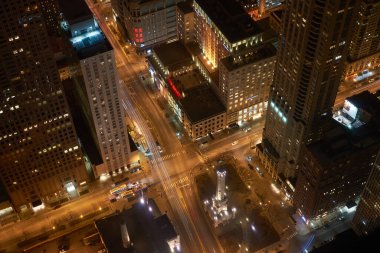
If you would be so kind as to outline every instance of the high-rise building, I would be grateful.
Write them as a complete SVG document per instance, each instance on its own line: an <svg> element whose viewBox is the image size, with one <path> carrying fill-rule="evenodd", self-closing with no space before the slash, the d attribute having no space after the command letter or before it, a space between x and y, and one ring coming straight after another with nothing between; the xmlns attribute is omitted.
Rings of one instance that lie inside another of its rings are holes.
<svg viewBox="0 0 380 253"><path fill-rule="evenodd" d="M124 19L122 21L127 31L130 40L142 51L148 49L157 44L173 41L177 39L176 8L177 3L185 1L183 0L125 0L117 0L111 2L115 12L124 12L118 15ZM120 5L119 1L123 3ZM121 5L122 10L119 9Z"/></svg>
<svg viewBox="0 0 380 253"><path fill-rule="evenodd" d="M182 2L178 3L177 8L177 27L178 39L181 39L184 43L185 44L187 43L195 40L195 26L194 11L189 1L185 1L187 2Z"/></svg>
<svg viewBox="0 0 380 253"><path fill-rule="evenodd" d="M380 228L380 153L379 153L373 165L373 167L362 194L361 199L357 208L352 224L353 229L358 235L363 236L375 231Z"/></svg>
<svg viewBox="0 0 380 253"><path fill-rule="evenodd" d="M269 11L271 9L281 6L281 5L283 2L283 0L257 0L258 11L260 16L265 14L265 12Z"/></svg>
<svg viewBox="0 0 380 253"><path fill-rule="evenodd" d="M42 13L47 30L49 35L55 35L59 34L60 30L59 22L60 18L60 13L58 4L58 0L40 0L41 7L42 9Z"/></svg>
<svg viewBox="0 0 380 253"><path fill-rule="evenodd" d="M380 0L361 0L359 5L357 18L354 24L354 32L351 40L345 75L347 77L356 74L360 74L360 72L380 66Z"/></svg>
<svg viewBox="0 0 380 253"><path fill-rule="evenodd" d="M272 83L274 70L276 59L276 50L274 46L270 44L265 44L244 52L226 57L221 60L219 66L219 89L220 97L227 109L227 124L241 123L260 116L266 110L269 93L269 88Z"/></svg>
<svg viewBox="0 0 380 253"><path fill-rule="evenodd" d="M120 102L119 80L116 67L114 52L112 47L95 20L84 0L62 0L60 4L65 20L66 29L70 37L70 41L79 59L79 64L86 88L87 96L89 102L98 140L100 152L105 166L97 166L96 171L96 177L104 173L115 173L119 171L126 170L129 163L130 148L125 121L125 113Z"/></svg>
<svg viewBox="0 0 380 253"><path fill-rule="evenodd" d="M285 11L282 24L282 29L277 57L277 61L272 88L270 92L266 122L263 134L263 141L258 150L262 150L260 157L268 169L276 171L273 175L277 179L280 174L283 183L289 177L295 177L298 162L303 146L318 138L322 132L320 121L325 117L331 117L331 108L335 99L342 74L350 38L352 23L355 17L357 0L315 0L309 1L291 0L285 2Z"/></svg>
<svg viewBox="0 0 380 253"><path fill-rule="evenodd" d="M377 154L380 148L380 134L379 130L380 110L380 102L375 95L368 92L364 92L346 99L343 109L334 114L333 119L329 119L326 123L325 131L321 139L306 146L304 154L300 162L300 173L298 174L294 197L294 205L307 221L314 220L324 217L328 214L335 215L339 209L350 208L362 192Z"/></svg>
<svg viewBox="0 0 380 253"><path fill-rule="evenodd" d="M233 0L213 0L209 1L203 0L194 1L196 32L196 38L203 55L202 61L206 69L210 71L210 76L216 76L219 78L213 78L213 87L227 109L227 124L230 125L247 121L261 115L266 110L269 87L272 82L276 49L269 43L276 40L276 36L272 30L261 23L253 21L240 4Z"/></svg>
<svg viewBox="0 0 380 253"><path fill-rule="evenodd" d="M232 54L233 52L240 51L257 44L263 41L263 30L258 26L238 3L233 0L195 0L194 3L196 32L196 40L207 60L213 67L218 67L219 60Z"/></svg>
<svg viewBox="0 0 380 253"><path fill-rule="evenodd" d="M45 204L55 202L62 198L68 198L73 197L79 193L81 187L88 179L83 160L83 156L76 134L63 91L58 72L48 41L48 35L45 23L41 1L26 0L22 1L4 0L0 6L1 33L0 46L0 142L0 178L4 184L14 206L17 211L30 207L40 207Z"/></svg>

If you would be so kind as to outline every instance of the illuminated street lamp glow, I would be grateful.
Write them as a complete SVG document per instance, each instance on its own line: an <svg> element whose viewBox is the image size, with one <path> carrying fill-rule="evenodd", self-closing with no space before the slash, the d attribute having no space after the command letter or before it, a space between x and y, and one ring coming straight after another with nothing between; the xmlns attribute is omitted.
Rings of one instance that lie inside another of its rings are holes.
<svg viewBox="0 0 380 253"><path fill-rule="evenodd" d="M145 204L145 201L143 197L140 198L140 203L143 204Z"/></svg>
<svg viewBox="0 0 380 253"><path fill-rule="evenodd" d="M255 231L256 233L256 229L254 225L252 223L251 226L252 231Z"/></svg>
<svg viewBox="0 0 380 253"><path fill-rule="evenodd" d="M281 193L280 192L280 191L275 184L272 183L271 186L272 190L277 194Z"/></svg>
<svg viewBox="0 0 380 253"><path fill-rule="evenodd" d="M149 211L152 212L152 207L149 206Z"/></svg>

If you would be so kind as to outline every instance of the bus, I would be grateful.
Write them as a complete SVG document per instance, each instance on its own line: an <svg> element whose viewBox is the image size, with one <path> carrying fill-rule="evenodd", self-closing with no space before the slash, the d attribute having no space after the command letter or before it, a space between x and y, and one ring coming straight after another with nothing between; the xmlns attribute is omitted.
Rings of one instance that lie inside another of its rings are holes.
<svg viewBox="0 0 380 253"><path fill-rule="evenodd" d="M132 197L135 197L135 194L133 190L127 190L120 193L120 198L124 198L128 199Z"/></svg>
<svg viewBox="0 0 380 253"><path fill-rule="evenodd" d="M126 184L122 184L118 186L113 188L113 189L110 190L110 194L113 195L117 196L122 192L127 190L128 188Z"/></svg>

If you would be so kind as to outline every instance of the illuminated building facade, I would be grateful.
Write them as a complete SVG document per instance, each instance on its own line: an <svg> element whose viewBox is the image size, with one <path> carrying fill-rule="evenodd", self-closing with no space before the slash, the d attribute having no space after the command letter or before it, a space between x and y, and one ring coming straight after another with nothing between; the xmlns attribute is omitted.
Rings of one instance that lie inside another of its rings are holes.
<svg viewBox="0 0 380 253"><path fill-rule="evenodd" d="M232 0L195 0L194 3L196 32L196 40L207 60L214 68L218 67L219 63L221 59L230 55L234 52L245 49L262 42L263 32L238 3Z"/></svg>
<svg viewBox="0 0 380 253"><path fill-rule="evenodd" d="M160 43L173 41L177 39L176 7L177 3L185 1L183 0L150 0L146 1L140 0L120 0L123 1L122 7L124 20L123 21L129 36L131 42L137 45L141 50L145 50L147 48L151 48L152 46Z"/></svg>
<svg viewBox="0 0 380 253"><path fill-rule="evenodd" d="M380 153L379 153L374 164L369 177L366 184L363 192L361 195L361 199L357 208L355 215L353 219L352 224L353 229L358 235L363 236L375 231L380 227Z"/></svg>
<svg viewBox="0 0 380 253"><path fill-rule="evenodd" d="M265 111L267 103L269 87L272 81L276 49L268 43L276 39L274 33L268 26L265 30L259 23L254 22L239 3L232 0L213 1L197 0L194 3L196 26L196 38L204 57L205 67L212 72L217 72L218 79L213 84L216 92L226 107L227 111L227 121L228 125L244 122L259 116Z"/></svg>
<svg viewBox="0 0 380 253"><path fill-rule="evenodd" d="M22 1L4 0L0 6L0 19L2 24L0 31L3 39L0 40L0 61L3 65L0 69L0 88L1 92L0 103L0 177L11 199L13 206L19 211L31 207L36 208L59 200L73 197L78 195L82 184L89 180L82 158L83 154L79 145L58 72L48 41L48 36L42 13L41 2L28 0Z"/></svg>
<svg viewBox="0 0 380 253"><path fill-rule="evenodd" d="M347 77L361 72L365 70L377 68L380 64L380 0L364 0L360 1L357 19L354 25L354 32L351 40L345 75Z"/></svg>
<svg viewBox="0 0 380 253"><path fill-rule="evenodd" d="M282 4L284 0L257 0L258 11L260 16L265 14L266 12L270 11L270 10L278 7Z"/></svg>
<svg viewBox="0 0 380 253"><path fill-rule="evenodd" d="M304 155L300 163L300 172L298 176L294 197L294 204L298 211L307 221L314 220L323 217L339 208L350 207L350 203L356 202L364 188L377 154L380 148L380 134L378 130L379 126L380 112L380 101L372 94L368 92L364 92L347 99L342 110L326 123L327 127L323 137L318 141L306 146Z"/></svg>
<svg viewBox="0 0 380 253"><path fill-rule="evenodd" d="M196 64L193 60L194 57L182 43L182 41L176 41L171 43L160 45L153 48L152 56L148 58L150 66L150 70L163 97L167 100L170 107L184 127L189 137L193 140L208 136L208 134L216 132L225 128L226 124L226 112L224 106L205 79L200 70L196 68Z"/></svg>
<svg viewBox="0 0 380 253"><path fill-rule="evenodd" d="M195 40L195 26L194 11L192 7L190 2L179 2L177 6L177 25L178 39L181 39L184 43L185 44L187 43Z"/></svg>
<svg viewBox="0 0 380 253"><path fill-rule="evenodd" d="M256 48L238 55L231 55L221 60L219 67L219 91L221 99L224 103L227 109L227 124L240 123L259 116L266 110L270 86L272 83L273 75L276 59L276 49L271 44L267 44Z"/></svg>
<svg viewBox="0 0 380 253"><path fill-rule="evenodd" d="M92 15L84 1L72 0L63 0L61 6L67 27L67 31L70 35L70 41L79 59L79 64L86 88L88 101L89 103L96 132L100 151L104 164L96 167L96 176L100 176L104 173L114 174L126 170L129 163L130 148L125 121L125 113L120 102L119 82L113 49Z"/></svg>
<svg viewBox="0 0 380 253"><path fill-rule="evenodd" d="M356 0L347 1L317 0L309 1L293 0L285 2L286 8L283 19L281 34L274 77L269 97L266 123L263 134L263 142L258 146L259 155L268 171L274 171L273 176L283 182L288 178L295 177L300 156L304 145L318 139L322 132L320 121L331 116L331 109L335 99L342 74L344 65L342 64L346 59L352 24L356 10Z"/></svg>

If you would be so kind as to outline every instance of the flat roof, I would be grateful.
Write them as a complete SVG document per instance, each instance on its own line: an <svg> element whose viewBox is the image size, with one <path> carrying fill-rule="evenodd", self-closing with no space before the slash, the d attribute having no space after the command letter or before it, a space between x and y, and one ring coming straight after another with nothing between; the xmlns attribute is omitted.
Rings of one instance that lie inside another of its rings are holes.
<svg viewBox="0 0 380 253"><path fill-rule="evenodd" d="M380 101L375 94L373 94L368 91L364 91L360 93L347 98L348 101L357 107L363 109L369 113L373 114L380 113Z"/></svg>
<svg viewBox="0 0 380 253"><path fill-rule="evenodd" d="M233 70L249 64L263 60L271 57L275 57L276 55L277 50L276 49L273 45L269 43L255 48L251 48L248 52L249 56L245 57L243 57L243 60L239 61L233 61L236 56L232 55L231 55L222 59L221 62L227 69L227 70L231 71Z"/></svg>
<svg viewBox="0 0 380 253"><path fill-rule="evenodd" d="M380 237L380 228L371 233L367 236L361 237L357 236L354 231L350 227L350 229L344 231L336 235L334 240L315 249L310 250L313 253L324 253L347 252L372 252L374 248L378 248L378 241Z"/></svg>
<svg viewBox="0 0 380 253"><path fill-rule="evenodd" d="M85 1L86 0L58 0L58 2L60 9L64 15L66 21L70 24L82 21L88 19L88 18L93 16L92 12L91 11Z"/></svg>
<svg viewBox="0 0 380 253"><path fill-rule="evenodd" d="M77 54L80 59L85 59L96 55L102 53L109 51L113 49L107 38L100 29L97 29L97 30L71 38L70 39L71 42Z"/></svg>
<svg viewBox="0 0 380 253"><path fill-rule="evenodd" d="M202 121L219 114L223 113L227 110L209 85L202 85L188 91L187 96L183 98L180 102L184 111L189 119L192 123L196 123Z"/></svg>
<svg viewBox="0 0 380 253"><path fill-rule="evenodd" d="M191 1L184 1L186 2L181 2L177 4L177 8L184 14L186 14L194 12L194 9L193 9Z"/></svg>
<svg viewBox="0 0 380 253"><path fill-rule="evenodd" d="M380 131L378 131L380 124L380 120L379 118L357 128L349 129L333 119L331 118L324 123L327 130L324 132L324 136L318 141L307 145L307 148L311 153L319 162L322 165L328 165L336 161L345 157L353 156L360 151L368 148L374 145L380 145Z"/></svg>
<svg viewBox="0 0 380 253"><path fill-rule="evenodd" d="M192 57L189 52L186 48L182 43L181 41L176 41L171 43L159 45L154 47L153 51L159 59L164 66L164 67L168 68L169 71L174 71L183 67L191 65L193 63L192 58Z"/></svg>
<svg viewBox="0 0 380 253"><path fill-rule="evenodd" d="M183 92L181 91L185 92L202 84L206 82L202 75L197 68L194 70L184 73L171 78L178 91Z"/></svg>
<svg viewBox="0 0 380 253"><path fill-rule="evenodd" d="M232 43L246 39L263 32L261 28L255 23L249 15L244 9L237 1L233 0L194 0L203 10L212 21L219 29L224 35L230 43Z"/></svg>
<svg viewBox="0 0 380 253"><path fill-rule="evenodd" d="M167 240L175 238L177 234L169 219L166 214L161 215L156 204L153 199L149 199L147 204L136 203L130 208L120 213L95 221L95 224L109 253L128 253L132 252L145 253L154 253L158 252L163 253L167 253L171 252ZM130 248L124 248L121 233L121 224L126 224L127 229L131 244ZM152 207L152 212L148 210L148 206Z"/></svg>

